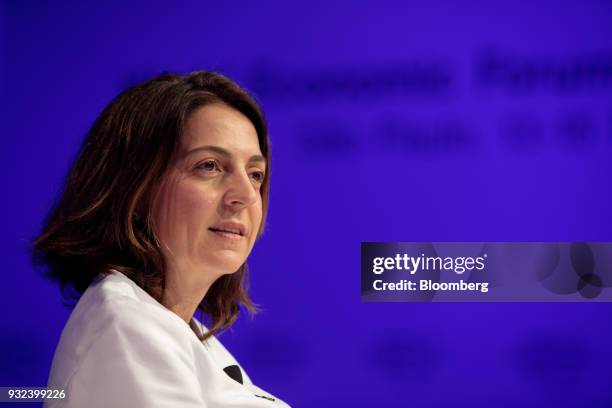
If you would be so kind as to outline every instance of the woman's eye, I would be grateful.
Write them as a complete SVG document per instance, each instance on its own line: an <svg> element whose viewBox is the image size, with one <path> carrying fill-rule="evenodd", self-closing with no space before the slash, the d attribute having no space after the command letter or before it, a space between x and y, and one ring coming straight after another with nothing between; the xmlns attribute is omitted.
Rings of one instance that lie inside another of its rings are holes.
<svg viewBox="0 0 612 408"><path fill-rule="evenodd" d="M261 183L264 181L265 173L260 171L258 171L251 173L251 176L256 182Z"/></svg>
<svg viewBox="0 0 612 408"><path fill-rule="evenodd" d="M207 171L214 171L219 170L219 167L215 160L207 160L197 165L196 168L199 169Z"/></svg>

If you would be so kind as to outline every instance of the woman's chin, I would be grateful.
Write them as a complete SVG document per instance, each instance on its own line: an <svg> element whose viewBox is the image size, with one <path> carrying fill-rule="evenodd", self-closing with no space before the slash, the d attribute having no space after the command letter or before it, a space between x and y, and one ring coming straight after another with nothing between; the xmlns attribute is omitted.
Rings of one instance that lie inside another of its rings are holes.
<svg viewBox="0 0 612 408"><path fill-rule="evenodd" d="M229 254L231 255L219 256L213 258L209 257L201 263L208 268L212 265L215 265L214 270L218 271L219 276L236 273L246 260L246 258L238 256L235 254Z"/></svg>

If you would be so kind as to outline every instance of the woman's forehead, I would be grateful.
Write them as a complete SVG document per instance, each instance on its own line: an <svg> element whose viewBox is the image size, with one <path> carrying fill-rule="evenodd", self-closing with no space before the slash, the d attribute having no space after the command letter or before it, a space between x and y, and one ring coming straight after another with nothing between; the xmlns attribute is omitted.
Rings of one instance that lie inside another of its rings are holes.
<svg viewBox="0 0 612 408"><path fill-rule="evenodd" d="M253 154L260 153L259 141L255 128L249 119L242 113L222 103L216 103L201 107L194 111L187 120L183 129L182 146L185 152L204 146L218 146L237 153Z"/></svg>

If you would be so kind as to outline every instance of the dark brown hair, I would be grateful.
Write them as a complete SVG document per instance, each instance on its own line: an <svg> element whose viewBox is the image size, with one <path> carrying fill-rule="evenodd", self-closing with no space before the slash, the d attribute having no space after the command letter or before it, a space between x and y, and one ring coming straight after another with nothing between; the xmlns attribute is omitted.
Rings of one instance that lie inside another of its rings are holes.
<svg viewBox="0 0 612 408"><path fill-rule="evenodd" d="M179 147L184 124L191 113L203 106L221 102L244 114L255 126L261 151L266 160L267 169L261 190L263 216L257 237L262 235L268 206L270 155L266 123L263 114L254 99L229 78L214 72L197 72L187 75L164 74L124 91L107 106L92 126L67 177L63 192L45 219L41 234L33 242L32 260L35 265L44 267L44 274L58 281L66 298L76 300L97 276L109 274L111 268L121 271L160 302L163 293L165 262L151 223L151 204L155 191ZM228 328L235 322L241 306L254 313L255 306L247 294L248 268L246 261L235 273L221 276L208 290L198 309L211 320L211 328L202 340Z"/></svg>

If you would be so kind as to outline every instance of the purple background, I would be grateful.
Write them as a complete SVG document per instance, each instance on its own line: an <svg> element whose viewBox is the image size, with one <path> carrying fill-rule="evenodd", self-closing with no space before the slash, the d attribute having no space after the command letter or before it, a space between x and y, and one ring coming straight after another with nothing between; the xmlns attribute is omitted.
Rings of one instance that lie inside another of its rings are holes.
<svg viewBox="0 0 612 408"><path fill-rule="evenodd" d="M57 193L83 135L104 106L122 89L164 71L218 70L238 80L258 97L269 119L273 156L271 205L267 233L252 255L252 296L265 310L252 321L242 317L233 331L220 337L258 385L297 407L439 407L468 404L473 407L612 406L610 304L377 304L360 302L360 241L611 241L612 107L612 3L608 1L378 2L181 2L76 2L9 1L0 3L2 122L3 200L3 281L0 385L44 386L55 347L69 311L61 305L58 287L41 279L28 264L27 247Z"/></svg>

